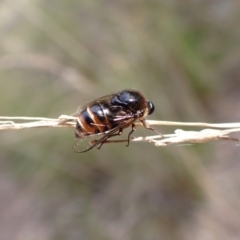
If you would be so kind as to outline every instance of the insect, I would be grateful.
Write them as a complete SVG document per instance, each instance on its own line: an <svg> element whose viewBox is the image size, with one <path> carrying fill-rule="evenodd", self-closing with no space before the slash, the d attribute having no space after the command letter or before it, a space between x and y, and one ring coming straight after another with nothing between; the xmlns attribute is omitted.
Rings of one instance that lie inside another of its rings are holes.
<svg viewBox="0 0 240 240"><path fill-rule="evenodd" d="M145 96L141 92L134 90L123 90L123 91L113 94L102 97L89 102L83 106L78 108L76 113L74 114L77 118L75 133L75 137L83 141L73 145L73 151L79 153L85 152L90 150L95 147L101 148L102 145L106 142L112 142L108 140L108 139L114 136L121 135L124 129L131 126L131 131L129 132L127 140L122 140L128 143L126 146L129 146L130 138L131 134L135 131L135 122L140 121L145 128L155 131L155 130L146 124L145 119L146 116L152 114L154 111L154 106L152 102L147 100ZM98 140L89 141L86 147L82 142L86 140L91 137L96 138L94 137L101 136Z"/></svg>

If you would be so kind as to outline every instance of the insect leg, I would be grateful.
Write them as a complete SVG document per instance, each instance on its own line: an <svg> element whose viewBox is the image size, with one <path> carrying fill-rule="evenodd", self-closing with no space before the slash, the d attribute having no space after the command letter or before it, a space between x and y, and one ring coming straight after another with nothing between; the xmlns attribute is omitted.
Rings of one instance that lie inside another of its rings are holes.
<svg viewBox="0 0 240 240"><path fill-rule="evenodd" d="M145 120L146 119L142 120L141 121L141 122L145 128L153 131L158 134L163 138L164 138L162 134L157 131L153 128L148 125Z"/></svg>
<svg viewBox="0 0 240 240"><path fill-rule="evenodd" d="M128 142L126 146L128 147L130 143L130 137L135 130L136 130L135 125L136 124L132 123L132 130L129 132L127 142L128 140Z"/></svg>
<svg viewBox="0 0 240 240"><path fill-rule="evenodd" d="M122 129L118 129L120 130L116 133L112 133L114 134L109 135L102 139L101 143L100 141L100 146L98 148L99 150L102 146L107 140L108 139L115 136L121 135L123 131Z"/></svg>
<svg viewBox="0 0 240 240"><path fill-rule="evenodd" d="M81 153L86 152L94 148L95 147L101 148L101 147L104 143L108 142L108 138L115 137L113 136L121 135L123 131L123 129L127 127L131 124L132 120L132 119L127 120L129 121L124 122L119 126L111 130L111 131L107 133L102 137L100 139L91 141L91 146L83 151L76 151ZM77 133L79 132L77 131L76 131ZM77 152L74 150L73 150L73 151ZM126 141L128 140L123 140Z"/></svg>

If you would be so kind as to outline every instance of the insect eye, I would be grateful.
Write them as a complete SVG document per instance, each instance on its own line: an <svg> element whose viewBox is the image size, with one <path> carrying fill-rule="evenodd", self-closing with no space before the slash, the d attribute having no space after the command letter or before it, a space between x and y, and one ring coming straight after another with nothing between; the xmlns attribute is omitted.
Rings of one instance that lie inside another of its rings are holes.
<svg viewBox="0 0 240 240"><path fill-rule="evenodd" d="M148 115L152 114L154 112L155 108L152 102L150 101L148 101Z"/></svg>

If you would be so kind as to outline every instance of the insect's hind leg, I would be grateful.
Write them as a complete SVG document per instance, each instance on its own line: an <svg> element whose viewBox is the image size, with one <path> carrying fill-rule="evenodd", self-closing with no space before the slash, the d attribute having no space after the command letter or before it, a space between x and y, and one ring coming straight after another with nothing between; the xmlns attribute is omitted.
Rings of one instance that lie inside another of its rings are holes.
<svg viewBox="0 0 240 240"><path fill-rule="evenodd" d="M123 131L123 129L118 129L120 130L116 133L113 133L113 134L106 137L102 139L101 143L100 143L99 147L96 148L100 149L102 146L107 140L108 139L112 137L121 135Z"/></svg>
<svg viewBox="0 0 240 240"><path fill-rule="evenodd" d="M107 143L112 143L116 142L114 143L121 142L127 142L127 145L126 146L128 147L130 143L130 137L135 130L136 130L135 125L133 122L132 127L132 128L128 135L128 138L125 140L118 140L108 141L109 138L114 136L121 135L123 131L123 129L120 129L119 132L111 135L102 140L100 146L97 148L100 149L103 144L109 142Z"/></svg>

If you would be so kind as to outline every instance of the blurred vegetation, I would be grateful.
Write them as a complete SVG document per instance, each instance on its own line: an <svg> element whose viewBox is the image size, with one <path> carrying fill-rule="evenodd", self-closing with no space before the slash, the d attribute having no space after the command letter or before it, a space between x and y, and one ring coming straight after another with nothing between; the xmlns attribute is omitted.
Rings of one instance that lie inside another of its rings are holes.
<svg viewBox="0 0 240 240"><path fill-rule="evenodd" d="M189 1L129 1L61 0L57 1L35 0L6 0L0 2L0 116L30 116L57 117L62 114L72 114L79 106L92 99L124 89L131 88L141 90L155 104L156 110L151 119L182 121L228 122L239 121L240 79L240 5L238 0L225 1L205 0ZM128 149L122 144L104 145L100 151L96 149L84 154L76 154L71 151L75 133L69 129L37 129L33 130L9 131L1 132L0 157L0 227L0 239L48 239L121 240L136 239L140 240L179 239L240 239L239 182L239 148L232 143L219 142L201 145L161 148L145 143L132 143ZM150 134L147 130L139 128L135 135L140 136ZM174 129L159 127L159 132L168 133Z"/></svg>

